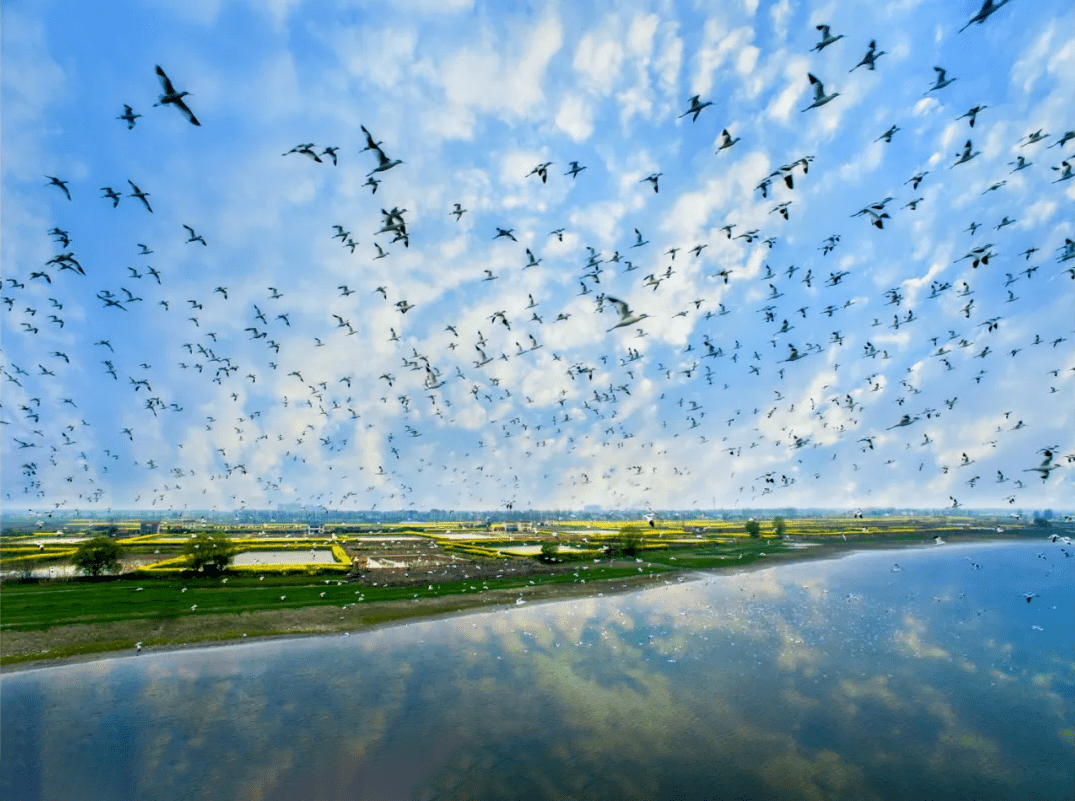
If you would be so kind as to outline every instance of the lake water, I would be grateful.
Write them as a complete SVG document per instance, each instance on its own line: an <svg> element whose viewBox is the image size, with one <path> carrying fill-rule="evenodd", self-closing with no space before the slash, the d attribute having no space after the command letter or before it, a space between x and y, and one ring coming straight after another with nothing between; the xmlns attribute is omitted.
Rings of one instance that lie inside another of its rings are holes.
<svg viewBox="0 0 1075 801"><path fill-rule="evenodd" d="M1075 793L1075 556L1074 547L1038 541L870 551L667 585L631 594L543 604L392 627L346 636L270 641L105 660L8 674L2 678L2 797L36 799L472 799L1071 799Z"/></svg>

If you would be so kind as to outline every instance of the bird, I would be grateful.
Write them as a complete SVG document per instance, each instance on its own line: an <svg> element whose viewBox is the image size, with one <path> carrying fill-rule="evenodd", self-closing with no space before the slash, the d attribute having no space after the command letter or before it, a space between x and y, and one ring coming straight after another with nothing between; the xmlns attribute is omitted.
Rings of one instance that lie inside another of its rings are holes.
<svg viewBox="0 0 1075 801"><path fill-rule="evenodd" d="M194 126L200 126L200 123L182 98L190 94L188 91L176 92L172 83L161 67L157 64L156 72L163 88L163 92L154 107L166 104L170 104L177 108Z"/></svg>
<svg viewBox="0 0 1075 801"><path fill-rule="evenodd" d="M721 143L716 152L719 154L722 150L730 148L740 140L740 137L731 137L727 129L723 129L721 135Z"/></svg>
<svg viewBox="0 0 1075 801"><path fill-rule="evenodd" d="M654 173L640 180L638 183L651 182L655 193L659 192L658 191L658 179L664 173Z"/></svg>
<svg viewBox="0 0 1075 801"><path fill-rule="evenodd" d="M512 240L517 242L517 240L513 234L513 229L507 229L496 227L497 232L493 239L500 238L508 238Z"/></svg>
<svg viewBox="0 0 1075 801"><path fill-rule="evenodd" d="M689 109L679 116L681 118L690 114L693 114L692 122L696 121L701 111L706 107L712 105L711 101L700 102L700 95L695 95L689 98Z"/></svg>
<svg viewBox="0 0 1075 801"><path fill-rule="evenodd" d="M574 180L578 173L586 169L586 166L580 166L579 161L570 161L570 169L563 174L567 175L571 175Z"/></svg>
<svg viewBox="0 0 1075 801"><path fill-rule="evenodd" d="M934 69L937 73L935 84L928 89L926 95L930 92L942 89L954 82L957 78L946 79L946 70L935 65Z"/></svg>
<svg viewBox="0 0 1075 801"><path fill-rule="evenodd" d="M106 197L112 200L114 209L118 206L121 196L116 191L110 187L104 187L100 190L105 193L101 197Z"/></svg>
<svg viewBox="0 0 1075 801"><path fill-rule="evenodd" d="M1044 458L1040 465L1036 467L1025 469L1024 472L1036 472L1041 476L1043 483L1048 480L1052 471L1058 468L1060 464L1054 464L1052 460L1054 455L1051 449L1047 448L1042 451Z"/></svg>
<svg viewBox="0 0 1075 801"><path fill-rule="evenodd" d="M860 66L865 66L872 71L875 69L875 60L886 53L886 51L876 51L876 40L870 40L867 52L856 66L848 72L852 72Z"/></svg>
<svg viewBox="0 0 1075 801"><path fill-rule="evenodd" d="M366 177L370 177L379 172L383 172L393 168L405 162L398 159L389 159L385 153L379 147L374 149L378 156L379 161L378 166L373 169Z"/></svg>
<svg viewBox="0 0 1075 801"><path fill-rule="evenodd" d="M1029 145L1034 144L1043 140L1050 135L1042 132L1041 128L1025 136L1026 141L1020 147L1025 147Z"/></svg>
<svg viewBox="0 0 1075 801"><path fill-rule="evenodd" d="M540 177L543 184L547 182L548 173L547 172L548 167L551 166L552 162L544 162L534 167L526 177L537 174Z"/></svg>
<svg viewBox="0 0 1075 801"><path fill-rule="evenodd" d="M207 246L205 239L200 235L198 235L190 225L183 224L183 227L189 232L189 238L184 243L200 242L203 246Z"/></svg>
<svg viewBox="0 0 1075 801"><path fill-rule="evenodd" d="M72 199L67 185L68 181L62 180L56 177L50 176L44 176L49 179L49 186L55 185L62 190L69 201Z"/></svg>
<svg viewBox="0 0 1075 801"><path fill-rule="evenodd" d="M984 104L980 104L973 107L956 119L969 118L969 126L973 128L976 120L977 114L989 107Z"/></svg>
<svg viewBox="0 0 1075 801"><path fill-rule="evenodd" d="M320 156L312 149L315 147L314 143L303 143L305 144L300 144L283 154L285 157L293 153L299 153L307 156L317 163L322 163Z"/></svg>
<svg viewBox="0 0 1075 801"><path fill-rule="evenodd" d="M887 143L891 143L894 134L901 130L898 126L894 124L885 132L879 137L874 141L881 141L883 140Z"/></svg>
<svg viewBox="0 0 1075 801"><path fill-rule="evenodd" d="M809 82L814 86L814 101L808 106L800 111L804 112L812 108L816 108L826 104L838 96L840 92L835 92L831 94L825 94L823 83L812 74L808 73Z"/></svg>
<svg viewBox="0 0 1075 801"><path fill-rule="evenodd" d="M462 208L460 203L455 203L453 210L448 213L455 215L457 222L461 219L462 215L468 210Z"/></svg>
<svg viewBox="0 0 1075 801"><path fill-rule="evenodd" d="M810 50L820 52L826 47L834 43L845 36L841 34L834 36L830 35L830 26L825 24L820 24L815 27L821 32L822 39Z"/></svg>
<svg viewBox="0 0 1075 801"><path fill-rule="evenodd" d="M981 24L984 22L1010 0L1001 0L997 4L990 0L985 0L977 14L968 21L957 33L961 33L972 24L976 23Z"/></svg>
<svg viewBox="0 0 1075 801"><path fill-rule="evenodd" d="M965 144L964 149L961 154L956 154L960 158L951 166L953 167L966 162L972 159L978 155L980 155L980 151L972 151L972 142L969 138Z"/></svg>
<svg viewBox="0 0 1075 801"><path fill-rule="evenodd" d="M364 135L366 140L366 146L359 152L364 152L370 150L377 150L383 142L375 142L369 131L362 125L359 126Z"/></svg>
<svg viewBox="0 0 1075 801"><path fill-rule="evenodd" d="M633 325L651 316L645 313L639 314L632 311L626 302L610 296L605 296L605 301L615 306L620 316L620 321L609 329L608 332L626 326Z"/></svg>
<svg viewBox="0 0 1075 801"><path fill-rule="evenodd" d="M115 119L126 121L128 125L129 130L134 128L136 119L142 116L142 115L135 113L130 105L124 104L124 113Z"/></svg>
<svg viewBox="0 0 1075 801"><path fill-rule="evenodd" d="M149 195L141 190L138 186L128 179L128 183L131 185L132 193L128 196L137 198L142 202L150 213L153 211L147 199Z"/></svg>

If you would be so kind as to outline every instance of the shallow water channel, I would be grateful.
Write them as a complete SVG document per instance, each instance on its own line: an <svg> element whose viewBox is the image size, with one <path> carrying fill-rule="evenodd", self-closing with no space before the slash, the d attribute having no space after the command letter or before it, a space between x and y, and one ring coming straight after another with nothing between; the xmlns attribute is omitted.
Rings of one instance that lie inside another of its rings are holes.
<svg viewBox="0 0 1075 801"><path fill-rule="evenodd" d="M6 674L2 682L0 796L15 799L497 799L993 799L1074 797L1075 586L1075 547L1039 541L874 550L680 582L630 594L539 604L329 637L268 641L117 658Z"/></svg>

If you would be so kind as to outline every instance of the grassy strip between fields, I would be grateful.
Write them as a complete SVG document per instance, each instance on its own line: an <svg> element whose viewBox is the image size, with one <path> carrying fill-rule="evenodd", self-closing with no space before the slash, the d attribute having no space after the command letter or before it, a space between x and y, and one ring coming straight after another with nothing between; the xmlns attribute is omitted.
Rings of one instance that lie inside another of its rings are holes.
<svg viewBox="0 0 1075 801"><path fill-rule="evenodd" d="M597 581L603 589L616 580L650 578L665 574L671 569L663 564L584 565L559 574L452 581L414 586L373 586L352 584L331 579L314 582L305 576L229 577L226 585L222 579L119 579L103 582L58 582L3 585L3 614L0 665L133 649L137 641L147 648L238 639L248 637L338 631L413 617L439 614L507 602L521 596L536 598L588 593L585 584Z"/></svg>

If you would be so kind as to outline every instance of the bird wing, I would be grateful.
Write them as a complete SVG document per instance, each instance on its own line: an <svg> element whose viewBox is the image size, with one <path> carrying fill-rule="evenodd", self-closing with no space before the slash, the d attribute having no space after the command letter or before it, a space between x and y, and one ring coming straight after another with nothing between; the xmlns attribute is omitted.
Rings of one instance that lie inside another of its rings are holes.
<svg viewBox="0 0 1075 801"><path fill-rule="evenodd" d="M161 83L165 94L174 94L175 90L170 80L161 67L157 64L156 71Z"/></svg>
<svg viewBox="0 0 1075 801"><path fill-rule="evenodd" d="M820 100L824 97L824 88L823 83L811 74L808 74L810 81L815 87L815 101Z"/></svg>
<svg viewBox="0 0 1075 801"><path fill-rule="evenodd" d="M175 101L174 104L193 125L200 126L200 123L193 113L181 98ZM314 156L315 160L320 161L316 156Z"/></svg>
<svg viewBox="0 0 1075 801"><path fill-rule="evenodd" d="M626 319L631 315L631 311L627 303L619 299L606 295L605 300L615 306L621 318L622 319Z"/></svg>

